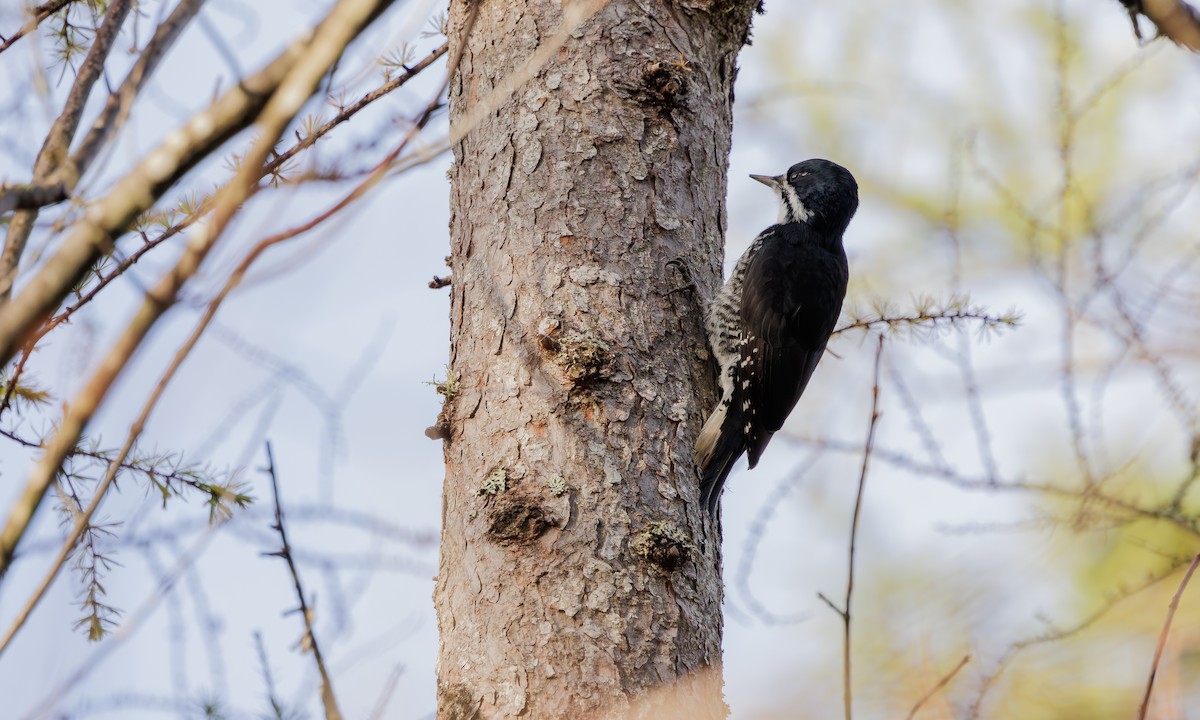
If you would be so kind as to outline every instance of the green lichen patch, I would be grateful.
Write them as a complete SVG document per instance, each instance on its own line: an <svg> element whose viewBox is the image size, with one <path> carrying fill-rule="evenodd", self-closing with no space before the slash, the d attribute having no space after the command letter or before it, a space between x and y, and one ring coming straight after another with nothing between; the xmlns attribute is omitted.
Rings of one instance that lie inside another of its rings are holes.
<svg viewBox="0 0 1200 720"><path fill-rule="evenodd" d="M632 548L638 556L668 571L675 571L686 561L693 547L686 533L670 521L655 521L648 524L646 528L633 539Z"/></svg>
<svg viewBox="0 0 1200 720"><path fill-rule="evenodd" d="M610 346L601 340L591 335L572 332L563 336L557 343L556 361L570 380L578 384L604 377L609 374L613 355Z"/></svg>
<svg viewBox="0 0 1200 720"><path fill-rule="evenodd" d="M494 497L507 490L508 472L502 468L498 468L491 473L487 477L476 491L476 495Z"/></svg>
<svg viewBox="0 0 1200 720"><path fill-rule="evenodd" d="M446 377L442 382L435 379L425 383L434 387L436 392L443 397L446 402L453 400L458 394L460 387L460 374L448 367Z"/></svg>
<svg viewBox="0 0 1200 720"><path fill-rule="evenodd" d="M546 485L554 496L559 497L569 492L571 488L564 477L556 475L546 479Z"/></svg>

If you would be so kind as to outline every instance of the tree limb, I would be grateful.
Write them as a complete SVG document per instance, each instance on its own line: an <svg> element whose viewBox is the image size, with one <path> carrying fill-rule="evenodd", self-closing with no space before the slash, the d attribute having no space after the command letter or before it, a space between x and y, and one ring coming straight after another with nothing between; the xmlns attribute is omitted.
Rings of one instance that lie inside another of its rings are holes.
<svg viewBox="0 0 1200 720"><path fill-rule="evenodd" d="M62 182L51 184L5 184L0 187L0 216L16 210L33 210L65 200L68 196L68 190Z"/></svg>
<svg viewBox="0 0 1200 720"><path fill-rule="evenodd" d="M824 594L818 592L818 597L839 615L843 624L843 703L845 720L852 720L852 676L851 653L851 603L853 594L857 544L857 534L866 481L871 457L874 451L874 445L880 412L879 408L881 365L886 335L880 334L874 365L874 379L872 391L872 404L867 437L863 451L863 456L852 519L848 556L848 565L845 597L843 606L839 607Z"/></svg>
<svg viewBox="0 0 1200 720"><path fill-rule="evenodd" d="M202 148L212 149L237 130L255 119L261 134L244 159L236 176L218 192L211 217L194 234L181 258L147 295L144 303L91 378L67 408L55 434L45 445L45 453L35 466L0 535L0 576L5 572L43 496L110 387L156 321L174 304L180 287L198 268L240 206L258 190L258 174L280 135L315 90L321 78L361 30L391 4L391 0L341 0L312 34L294 44L259 74L239 85L204 113L194 118L184 129L172 134L100 203L90 209L73 234L22 294L0 312L0 329L16 310L30 311L35 321L77 281L73 274L84 272L105 240L125 226L178 176L204 156ZM11 356L13 332L4 357ZM21 300L33 295L24 306Z"/></svg>
<svg viewBox="0 0 1200 720"><path fill-rule="evenodd" d="M46 19L63 8L80 0L50 0L30 10L30 20L18 30L0 43L0 52L6 50L14 43L28 33L34 30Z"/></svg>
<svg viewBox="0 0 1200 720"><path fill-rule="evenodd" d="M52 176L68 157L69 147L80 122L82 113L93 86L103 73L105 64L126 17L133 6L133 0L112 0L66 99L63 110L53 124L34 163L32 187L49 184ZM17 212L11 220L0 257L0 302L6 301L10 296L19 261L38 215L38 205L31 208Z"/></svg>
<svg viewBox="0 0 1200 720"><path fill-rule="evenodd" d="M279 534L282 545L281 550L270 554L283 558L287 563L293 582L305 628L305 635L301 645L311 650L322 680L321 697L327 720L341 720L342 716L337 704L330 676L324 661L313 627L313 618L314 614L308 605L305 594L287 537L276 472L270 442L266 446L268 465L266 470L271 480L275 509L275 523L273 527Z"/></svg>
<svg viewBox="0 0 1200 720"><path fill-rule="evenodd" d="M71 156L71 162L60 170L60 174L65 172L69 176L61 179L72 188L89 168L101 149L123 124L135 99L147 80L151 77L162 59L191 20L200 12L205 0L181 0L169 17L159 26L118 89L110 94L103 108L79 146Z"/></svg>
<svg viewBox="0 0 1200 720"><path fill-rule="evenodd" d="M939 681L936 685L932 688L915 703L906 719L913 720L921 708L940 691L945 688L958 673L970 661L971 657L969 654L964 656L956 666L944 676Z"/></svg>
<svg viewBox="0 0 1200 720"><path fill-rule="evenodd" d="M1138 720L1144 720L1147 715L1153 687L1159 664L1169 632L1171 624L1178 607L1180 600L1200 562L1200 554L1197 554L1188 567L1169 605L1168 611L1157 644L1144 696L1137 715Z"/></svg>

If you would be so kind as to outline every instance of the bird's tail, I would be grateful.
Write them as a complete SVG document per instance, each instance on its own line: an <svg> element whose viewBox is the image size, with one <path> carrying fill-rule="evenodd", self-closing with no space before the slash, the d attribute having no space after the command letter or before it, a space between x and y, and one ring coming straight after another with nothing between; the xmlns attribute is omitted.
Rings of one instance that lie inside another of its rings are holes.
<svg viewBox="0 0 1200 720"><path fill-rule="evenodd" d="M725 481L738 459L746 449L744 437L741 431L740 412L729 412L730 403L722 402L707 420L697 442L695 459L701 470L700 497L709 514L715 517Z"/></svg>

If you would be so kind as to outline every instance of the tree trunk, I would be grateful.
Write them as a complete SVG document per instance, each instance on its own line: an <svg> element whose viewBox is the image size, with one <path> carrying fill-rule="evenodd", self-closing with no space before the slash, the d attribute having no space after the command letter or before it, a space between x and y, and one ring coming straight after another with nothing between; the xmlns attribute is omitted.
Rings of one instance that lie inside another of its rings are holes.
<svg viewBox="0 0 1200 720"><path fill-rule="evenodd" d="M704 415L716 398L698 293L671 290L687 282L669 263L681 258L701 291L710 295L719 282L725 223L724 204L736 54L745 40L756 0L614 0L572 32L564 47L456 145L451 186L452 307L451 368L440 427L446 458L440 569L435 594L441 640L438 674L439 718L725 717L720 671L721 619L720 536L700 506L692 448ZM451 5L450 36L460 43L472 3L479 6L451 92L451 121L462 118L559 30L562 0L455 0Z"/></svg>

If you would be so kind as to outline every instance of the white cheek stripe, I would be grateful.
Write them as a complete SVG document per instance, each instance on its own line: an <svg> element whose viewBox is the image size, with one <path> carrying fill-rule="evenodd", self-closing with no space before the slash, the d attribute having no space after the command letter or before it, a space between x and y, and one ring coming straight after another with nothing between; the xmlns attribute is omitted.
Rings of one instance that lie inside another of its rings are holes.
<svg viewBox="0 0 1200 720"><path fill-rule="evenodd" d="M786 200L781 196L781 211L778 223L784 223L791 219L789 216L789 203L794 214L796 220L806 222L812 217L812 212L806 208L799 198L793 187L785 182L780 185L781 192L786 194Z"/></svg>

